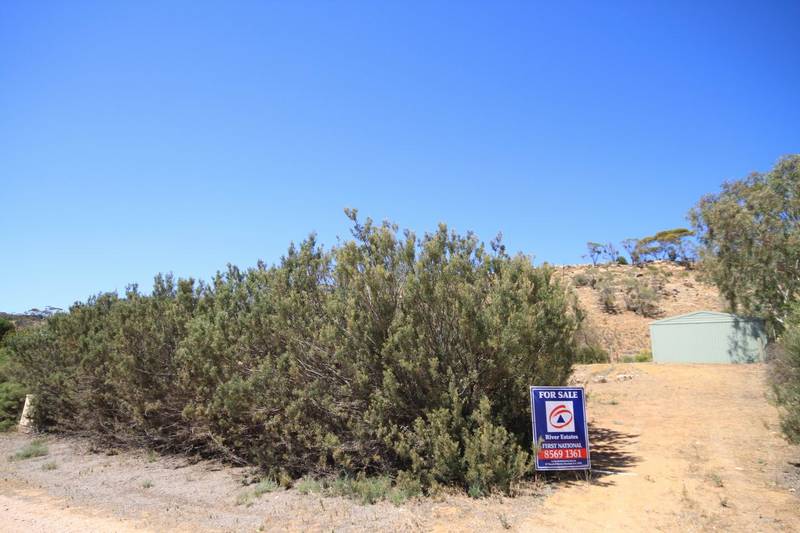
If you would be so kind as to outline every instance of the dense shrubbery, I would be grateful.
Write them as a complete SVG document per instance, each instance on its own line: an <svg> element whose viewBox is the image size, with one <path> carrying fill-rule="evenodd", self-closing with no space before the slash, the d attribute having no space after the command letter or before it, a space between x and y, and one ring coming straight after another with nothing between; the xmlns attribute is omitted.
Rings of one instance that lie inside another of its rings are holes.
<svg viewBox="0 0 800 533"><path fill-rule="evenodd" d="M777 402L783 413L783 429L789 439L800 442L800 314L797 309L800 304L800 154L793 154L780 159L769 172L752 174L744 179L725 183L719 193L703 197L690 214L701 245L701 265L704 272L717 286L733 312L759 317L765 320L770 338L778 341L777 352L770 366L771 381Z"/></svg>
<svg viewBox="0 0 800 533"><path fill-rule="evenodd" d="M781 426L784 433L791 442L800 443L800 306L796 306L794 313L789 317L785 331L780 342L775 348L775 353L769 365L770 379L775 399L781 410Z"/></svg>
<svg viewBox="0 0 800 533"><path fill-rule="evenodd" d="M279 265L242 271L232 266L208 285L158 276L152 295L144 296L132 286L123 298L107 293L49 319L46 326L15 335L10 344L18 379L36 394L35 422L44 428L91 433L108 439L157 447L162 450L220 454L235 462L259 465L276 477L311 475L399 474L428 488L440 484L460 485L479 495L495 487L504 490L529 470L530 418L527 410L529 384L564 384L574 360L577 320L571 294L553 278L550 269L533 267L528 257L509 257L498 242L488 250L472 235L460 236L443 227L421 239L387 224L359 223L351 211L354 239L326 252L312 237L288 252Z"/></svg>
<svg viewBox="0 0 800 533"><path fill-rule="evenodd" d="M14 324L9 320L0 316L0 342L2 342L3 338L8 334L14 331Z"/></svg>
<svg viewBox="0 0 800 533"><path fill-rule="evenodd" d="M0 431L4 431L15 425L22 408L24 401L24 388L19 384L12 381L8 374L7 368L8 364L8 356L7 352L4 348L4 338L9 337L15 330L14 324L10 320L0 317Z"/></svg>

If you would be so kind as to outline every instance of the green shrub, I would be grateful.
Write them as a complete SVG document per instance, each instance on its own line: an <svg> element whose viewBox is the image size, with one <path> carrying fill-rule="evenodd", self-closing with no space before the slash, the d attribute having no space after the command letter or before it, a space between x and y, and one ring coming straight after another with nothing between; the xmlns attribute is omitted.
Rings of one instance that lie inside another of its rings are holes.
<svg viewBox="0 0 800 533"><path fill-rule="evenodd" d="M582 287L589 286L592 281L591 277L584 273L577 273L573 278L574 284L578 287Z"/></svg>
<svg viewBox="0 0 800 533"><path fill-rule="evenodd" d="M25 393L24 387L10 378L9 373L9 351L4 348L2 339L0 341L0 431L6 431L16 425L24 405Z"/></svg>
<svg viewBox="0 0 800 533"><path fill-rule="evenodd" d="M7 335L15 330L14 324L9 320L0 316L0 342Z"/></svg>
<svg viewBox="0 0 800 533"><path fill-rule="evenodd" d="M611 284L606 282L599 286L598 298L604 312L611 314L616 314L618 310L616 298L616 288Z"/></svg>
<svg viewBox="0 0 800 533"><path fill-rule="evenodd" d="M800 443L800 305L796 307L787 320L784 332L769 363L769 376L775 400L780 409L781 415L781 429L791 443Z"/></svg>
<svg viewBox="0 0 800 533"><path fill-rule="evenodd" d="M495 488L508 493L512 483L522 478L530 470L529 456L509 434L505 428L495 424L491 412L491 403L484 396L479 408L472 416L475 426L465 440L464 459L466 466L466 481L470 491L478 491L487 495L490 489Z"/></svg>
<svg viewBox="0 0 800 533"><path fill-rule="evenodd" d="M653 359L652 354L649 350L644 350L634 355L626 355L621 358L621 362L626 363L633 363L652 362Z"/></svg>
<svg viewBox="0 0 800 533"><path fill-rule="evenodd" d="M578 348L576 359L577 363L585 364L608 363L610 362L610 356L608 352L601 347L596 345L583 345Z"/></svg>
<svg viewBox="0 0 800 533"><path fill-rule="evenodd" d="M626 309L642 316L652 318L659 316L661 310L658 304L659 300L658 293L651 287L645 283L635 278L632 278L626 281L625 299Z"/></svg>
<svg viewBox="0 0 800 533"><path fill-rule="evenodd" d="M0 431L6 431L16 425L24 405L25 393L24 388L19 384L12 382L2 382L0 385Z"/></svg>
<svg viewBox="0 0 800 533"><path fill-rule="evenodd" d="M144 445L156 450L213 454L239 464L259 465L274 477L386 475L393 477L405 474L426 490L440 484L505 490L529 469L523 448L530 445L528 386L532 384L565 384L575 358L576 309L573 296L546 267L535 268L527 256L508 256L498 241L488 250L473 234L457 235L444 226L420 239L387 223L360 222L351 211L353 239L327 251L313 237L290 249L278 265L241 270L231 265L208 285L159 276L149 297L131 286L123 297L105 293L50 318L44 326L12 336L10 343L15 378L36 396L35 423L42 428L97 434L107 440ZM314 490L306 480L297 490Z"/></svg>
<svg viewBox="0 0 800 533"><path fill-rule="evenodd" d="M239 494L236 501L237 505L242 505L251 506L256 499L267 493L275 492L283 487L273 478L266 478L255 484L252 489Z"/></svg>
<svg viewBox="0 0 800 533"><path fill-rule="evenodd" d="M623 256L622 257L621 255L616 258L616 263L619 265L628 265L629 263L627 259Z"/></svg>
<svg viewBox="0 0 800 533"><path fill-rule="evenodd" d="M394 487L393 487L388 496L389 501L396 505L398 505L410 499L420 496L422 493L422 486L419 480L410 475L406 472L400 472L395 481Z"/></svg>
<svg viewBox="0 0 800 533"><path fill-rule="evenodd" d="M262 480L255 485L253 489L253 492L256 497L260 497L261 495L279 490L281 488L279 484L275 480L271 478L266 479Z"/></svg>
<svg viewBox="0 0 800 533"><path fill-rule="evenodd" d="M345 479L338 483L332 484L328 489L327 494L348 497L356 500L363 504L373 504L387 498L391 488L391 479L385 476L374 476L372 477L363 477L355 479Z"/></svg>

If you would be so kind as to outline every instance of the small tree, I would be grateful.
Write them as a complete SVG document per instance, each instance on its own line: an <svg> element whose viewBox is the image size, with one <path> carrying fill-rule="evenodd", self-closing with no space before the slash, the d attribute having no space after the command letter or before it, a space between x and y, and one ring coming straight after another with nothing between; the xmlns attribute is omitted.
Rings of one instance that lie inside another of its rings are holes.
<svg viewBox="0 0 800 533"><path fill-rule="evenodd" d="M691 243L691 239L694 235L694 232L685 228L676 228L659 232L652 238L659 248L661 255L672 262L688 263L694 260L694 249Z"/></svg>
<svg viewBox="0 0 800 533"><path fill-rule="evenodd" d="M63 312L62 308L51 306L45 306L43 309L33 308L25 312L24 315L40 319L46 319L58 313Z"/></svg>
<svg viewBox="0 0 800 533"><path fill-rule="evenodd" d="M643 262L658 261L666 258L666 254L664 248L655 236L646 236L639 240L637 250L637 252Z"/></svg>
<svg viewBox="0 0 800 533"><path fill-rule="evenodd" d="M793 303L800 300L800 154L782 158L771 171L765 174L755 173L744 179L724 184L720 193L703 197L689 215L702 245L700 253L703 268L716 284L734 312L740 311L766 319L774 337L782 331L788 313Z"/></svg>
<svg viewBox="0 0 800 533"><path fill-rule="evenodd" d="M602 256L607 259L607 263L612 263L616 262L618 257L619 257L619 253L613 243L609 242L602 247Z"/></svg>
<svg viewBox="0 0 800 533"><path fill-rule="evenodd" d="M596 266L599 258L603 255L605 245L601 244L603 243L592 242L591 241L586 243L587 249L587 254L583 257L587 257L591 259L593 265Z"/></svg>
<svg viewBox="0 0 800 533"><path fill-rule="evenodd" d="M639 245L639 239L633 238L629 238L622 241L621 245L628 254L630 258L633 265L637 265L640 264Z"/></svg>

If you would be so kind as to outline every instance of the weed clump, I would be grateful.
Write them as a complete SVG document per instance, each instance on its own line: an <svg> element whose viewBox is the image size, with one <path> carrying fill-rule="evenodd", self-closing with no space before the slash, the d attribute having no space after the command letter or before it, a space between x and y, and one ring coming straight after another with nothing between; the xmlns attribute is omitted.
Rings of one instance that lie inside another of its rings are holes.
<svg viewBox="0 0 800 533"><path fill-rule="evenodd" d="M635 363L652 362L653 358L652 353L648 350L644 350L634 355L627 355L622 357L622 363Z"/></svg>
<svg viewBox="0 0 800 533"><path fill-rule="evenodd" d="M322 483L312 477L308 476L304 476L304 477L297 481L295 485L296 490L302 494L321 493L324 487Z"/></svg>
<svg viewBox="0 0 800 533"><path fill-rule="evenodd" d="M281 485L273 478L265 478L254 485L252 489L239 494L236 501L237 505L251 506L255 500L265 494L277 491L282 489Z"/></svg>
<svg viewBox="0 0 800 533"><path fill-rule="evenodd" d="M316 479L305 477L295 482L295 489L302 494L316 494L331 497L342 497L354 500L365 505L373 504L384 500L399 505L410 499L422 495L422 485L415 479L407 474L401 474L394 480L388 476L368 476L361 474L355 477L343 476L334 478Z"/></svg>
<svg viewBox="0 0 800 533"><path fill-rule="evenodd" d="M37 439L32 441L9 457L9 460L16 461L24 460L48 455L49 451L47 445L42 441Z"/></svg>

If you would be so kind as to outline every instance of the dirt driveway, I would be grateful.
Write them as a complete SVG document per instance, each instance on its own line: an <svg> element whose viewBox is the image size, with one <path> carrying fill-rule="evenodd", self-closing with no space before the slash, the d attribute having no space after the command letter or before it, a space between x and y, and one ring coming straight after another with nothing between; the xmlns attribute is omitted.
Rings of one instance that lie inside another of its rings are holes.
<svg viewBox="0 0 800 533"><path fill-rule="evenodd" d="M237 504L250 472L209 463L190 464L183 458L156 458L140 453L105 454L93 452L85 441L48 438L48 456L11 462L4 459L25 444L29 437L11 434L0 436L0 522L4 531L148 531L256 530L368 531L381 530L483 531L508 529L520 531L707 531L800 531L800 448L787 445L777 431L777 412L765 399L763 366L677 365L638 364L578 366L573 381L587 385L595 473L591 484L574 476L548 477L526 487L520 497L473 500L457 494L413 502L397 507L385 502L366 507L345 499L299 494L294 490L271 493L247 504Z"/></svg>

